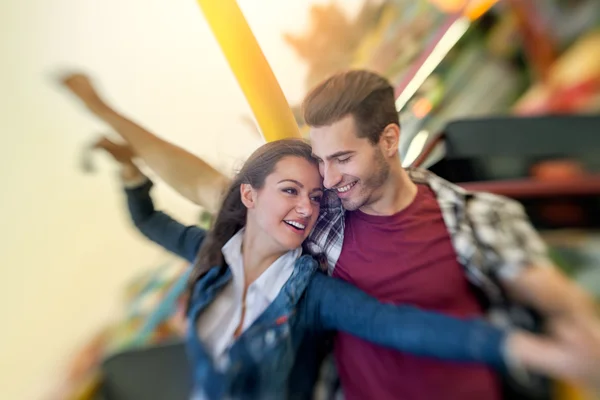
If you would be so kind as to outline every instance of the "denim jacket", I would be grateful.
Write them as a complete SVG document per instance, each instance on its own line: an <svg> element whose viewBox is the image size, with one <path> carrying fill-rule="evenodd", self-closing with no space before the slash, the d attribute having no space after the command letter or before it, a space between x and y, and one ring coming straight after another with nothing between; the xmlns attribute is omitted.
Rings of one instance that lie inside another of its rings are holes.
<svg viewBox="0 0 600 400"><path fill-rule="evenodd" d="M196 321L200 315L232 278L231 270L226 266L216 266L209 270L194 286L188 315L190 322L186 340L196 386L208 399L276 399L297 397L296 389L308 394L312 388L289 389L292 369L302 358L298 351L305 338L320 332L342 330L377 344L420 356L432 357L459 362L483 362L504 371L503 345L507 334L479 320L461 320L407 306L398 306L382 303L349 284L327 276L319 271L317 262L310 255L304 255L296 261L294 272L274 301L267 309L236 341L228 351L228 365L224 372L217 369L203 344L197 336ZM149 192L153 183L147 182L139 187L126 190L130 213L137 228L147 237L176 254L193 261L206 232L198 227L182 225L165 214L155 210Z"/></svg>

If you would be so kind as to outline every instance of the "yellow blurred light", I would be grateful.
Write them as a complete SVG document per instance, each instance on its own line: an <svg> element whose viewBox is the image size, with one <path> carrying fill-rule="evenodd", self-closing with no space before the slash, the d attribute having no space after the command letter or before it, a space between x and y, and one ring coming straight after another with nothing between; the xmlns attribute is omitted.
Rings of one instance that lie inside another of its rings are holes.
<svg viewBox="0 0 600 400"><path fill-rule="evenodd" d="M426 98L422 98L415 102L415 103L413 107L413 113L414 113L416 117L421 119L428 115L432 108L432 105L430 101Z"/></svg>
<svg viewBox="0 0 600 400"><path fill-rule="evenodd" d="M499 0L431 0L429 1L442 11L448 13L457 13L464 9L464 13L469 19L474 20L480 17L494 5Z"/></svg>

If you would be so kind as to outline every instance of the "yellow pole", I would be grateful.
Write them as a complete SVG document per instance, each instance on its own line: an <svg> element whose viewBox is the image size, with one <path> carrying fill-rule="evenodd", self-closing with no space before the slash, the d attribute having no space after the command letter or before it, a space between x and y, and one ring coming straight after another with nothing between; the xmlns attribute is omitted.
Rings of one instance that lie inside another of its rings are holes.
<svg viewBox="0 0 600 400"><path fill-rule="evenodd" d="M284 138L301 137L293 114L277 81L254 36L235 0L197 0L213 33L219 44L253 112L265 140L270 141Z"/></svg>

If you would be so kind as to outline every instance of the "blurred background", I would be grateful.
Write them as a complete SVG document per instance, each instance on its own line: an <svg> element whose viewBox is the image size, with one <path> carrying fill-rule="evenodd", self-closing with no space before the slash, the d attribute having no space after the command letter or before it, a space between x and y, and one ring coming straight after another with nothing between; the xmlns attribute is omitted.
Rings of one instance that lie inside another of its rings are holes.
<svg viewBox="0 0 600 400"><path fill-rule="evenodd" d="M83 149L106 128L65 99L54 79L65 68L84 70L97 79L110 102L161 136L197 154L228 176L263 141L248 105L197 4L191 0L102 0L5 0L0 3L0 86L1 176L0 305L0 396L4 399L81 398L94 384L101 361L126 349L156 345L178 336L179 322L174 316L178 280L186 266L142 238L130 225L116 174L109 160L98 154L91 158L97 174L86 174L82 165ZM404 163L429 167L446 178L520 198L551 245L558 264L595 294L600 296L600 237L597 233L600 163L597 159L600 103L600 1L594 0L469 1L442 0L238 0L240 6L302 127L300 103L310 87L331 74L347 68L368 68L386 76L396 88L402 125L401 153ZM163 185L157 185L156 196L159 206L186 223L207 223L207 216ZM584 176L586 184L567 187L563 182ZM531 176L555 183L530 185ZM527 118L524 126L516 116Z"/></svg>

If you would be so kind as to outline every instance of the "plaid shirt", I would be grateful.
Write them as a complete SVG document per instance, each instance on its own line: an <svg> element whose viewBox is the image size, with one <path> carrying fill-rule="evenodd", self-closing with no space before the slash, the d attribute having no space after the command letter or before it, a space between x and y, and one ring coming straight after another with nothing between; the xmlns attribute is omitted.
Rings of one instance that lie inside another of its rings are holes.
<svg viewBox="0 0 600 400"><path fill-rule="evenodd" d="M512 315L517 304L512 303L505 295L500 283L500 279L509 279L519 274L522 269L532 265L551 265L545 244L531 225L522 205L515 201L505 197L483 192L470 192L435 175L427 170L411 168L406 170L413 183L428 185L435 194L460 264L464 267L465 274L470 283L480 290L489 306L489 316L495 323L508 328L516 316ZM340 256L344 239L345 212L336 194L331 191L327 191L322 202L320 215L313 231L305 244L306 249L315 256L325 256L329 275L331 275Z"/></svg>
<svg viewBox="0 0 600 400"><path fill-rule="evenodd" d="M530 310L508 298L499 280L513 278L530 265L548 266L552 265L548 256L546 246L530 223L522 205L515 201L505 197L483 192L470 192L435 175L427 170L410 168L406 170L413 183L428 185L435 194L459 262L463 267L468 280L482 296L489 321L502 328L518 327L530 330L535 329L536 319ZM345 212L335 192L327 191L321 205L321 211L315 227L309 238L305 243L305 248L313 255L326 259L328 272L332 275L341 253L344 239ZM331 360L324 367L321 373L320 398L331 398L336 375ZM521 380L520 384L529 385L533 383Z"/></svg>

